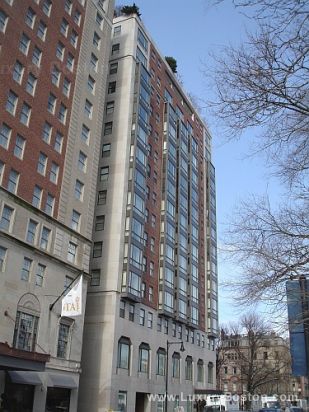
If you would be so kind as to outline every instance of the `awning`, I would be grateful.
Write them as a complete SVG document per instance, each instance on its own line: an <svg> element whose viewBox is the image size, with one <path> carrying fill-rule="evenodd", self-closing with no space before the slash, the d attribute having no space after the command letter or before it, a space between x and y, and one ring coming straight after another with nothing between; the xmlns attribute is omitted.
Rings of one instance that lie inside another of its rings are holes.
<svg viewBox="0 0 309 412"><path fill-rule="evenodd" d="M10 378L13 383L23 384L34 385L34 386L43 384L39 374L38 372L26 371L8 371Z"/></svg>
<svg viewBox="0 0 309 412"><path fill-rule="evenodd" d="M65 388L74 389L78 388L78 376L66 375L64 374L48 373L49 382L48 386L51 387L58 387Z"/></svg>

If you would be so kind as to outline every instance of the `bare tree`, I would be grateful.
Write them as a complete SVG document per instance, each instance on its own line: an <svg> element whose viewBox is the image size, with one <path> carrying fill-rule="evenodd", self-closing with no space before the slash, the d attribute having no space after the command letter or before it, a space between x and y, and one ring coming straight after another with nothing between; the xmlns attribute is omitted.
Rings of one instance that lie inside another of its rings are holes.
<svg viewBox="0 0 309 412"><path fill-rule="evenodd" d="M216 93L215 101L210 103L219 121L226 125L229 139L234 138L245 130L258 127L259 134L255 140L255 149L266 154L270 165L274 167L276 176L282 179L287 188L285 197L277 207L272 207L267 198L259 199L254 197L241 203L231 219L225 238L228 253L242 268L242 276L231 284L238 303L250 304L265 300L277 305L285 301L285 282L290 278L309 274L309 97L309 71L308 62L309 40L309 5L307 1L299 0L233 0L234 5L251 18L256 19L258 28L255 34L248 35L248 41L239 48L228 47L215 57L215 69L206 71L205 75L209 76ZM213 0L218 5L226 0Z"/></svg>
<svg viewBox="0 0 309 412"><path fill-rule="evenodd" d="M296 0L233 0L234 5L246 11L253 11L253 17L259 21L257 34L248 35L248 39L245 44L238 48L227 47L219 55L214 57L216 63L214 70L205 69L205 75L210 77L216 93L216 100L210 102L218 119L224 123L230 136L234 136L248 128L258 126L263 128L263 134L258 138L257 149L267 151L272 164L276 164L278 173L290 183L294 182L304 173L308 179L309 165L309 142L308 138L309 126L308 60L309 42L309 9L308 2Z"/></svg>
<svg viewBox="0 0 309 412"><path fill-rule="evenodd" d="M247 201L242 202L232 218L226 238L227 247L229 251L229 255L242 269L242 275L238 281L234 279L228 284L235 293L239 302L247 305L256 303L260 301L272 302L277 305L286 301L286 280L309 274L309 210L300 207L298 202L294 207L289 204L280 206L279 210L273 211L267 198L258 199L253 197Z"/></svg>
<svg viewBox="0 0 309 412"><path fill-rule="evenodd" d="M289 350L283 339L274 334L264 320L255 314L251 313L242 317L239 322L231 325L229 334L224 334L221 339L220 358L224 360L221 365L221 371L224 366L229 365L236 369L241 385L246 388L246 392L250 394L276 393L284 382L288 382L290 375L290 361ZM250 398L247 396L246 409L250 409ZM278 340L282 341L284 345L278 345Z"/></svg>

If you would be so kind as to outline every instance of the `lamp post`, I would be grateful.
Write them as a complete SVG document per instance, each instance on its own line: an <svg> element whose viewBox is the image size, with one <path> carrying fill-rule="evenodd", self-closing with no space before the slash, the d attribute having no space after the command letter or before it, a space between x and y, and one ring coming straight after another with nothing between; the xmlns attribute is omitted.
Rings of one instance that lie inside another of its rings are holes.
<svg viewBox="0 0 309 412"><path fill-rule="evenodd" d="M168 404L168 371L169 353L169 347L172 345L181 345L180 348L180 352L184 352L185 350L183 343L183 341L171 342L167 340L166 351L166 364L165 383L165 412L167 412Z"/></svg>

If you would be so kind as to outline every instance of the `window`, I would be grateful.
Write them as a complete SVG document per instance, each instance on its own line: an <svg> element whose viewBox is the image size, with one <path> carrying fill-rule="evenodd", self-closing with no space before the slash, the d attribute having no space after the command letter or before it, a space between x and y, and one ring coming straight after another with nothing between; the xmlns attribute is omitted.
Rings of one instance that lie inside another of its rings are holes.
<svg viewBox="0 0 309 412"><path fill-rule="evenodd" d="M75 49L77 46L78 40L78 36L77 34L73 29L71 34L70 41L70 42Z"/></svg>
<svg viewBox="0 0 309 412"><path fill-rule="evenodd" d="M50 113L53 114L55 113L56 102L56 98L53 94L49 94L48 101L48 103L47 108Z"/></svg>
<svg viewBox="0 0 309 412"><path fill-rule="evenodd" d="M84 110L86 116L91 119L92 117L93 106L91 102L87 99L86 98Z"/></svg>
<svg viewBox="0 0 309 412"><path fill-rule="evenodd" d="M153 302L153 287L151 286L149 286L148 295L149 302Z"/></svg>
<svg viewBox="0 0 309 412"><path fill-rule="evenodd" d="M214 363L210 362L208 364L208 383L212 384L213 382L213 364Z"/></svg>
<svg viewBox="0 0 309 412"><path fill-rule="evenodd" d="M48 250L49 244L49 242L51 230L44 226L43 226L41 235L40 244L40 248L45 249L43 250Z"/></svg>
<svg viewBox="0 0 309 412"><path fill-rule="evenodd" d="M199 359L197 363L197 380L198 382L202 382L203 384L204 380L204 364L203 360Z"/></svg>
<svg viewBox="0 0 309 412"><path fill-rule="evenodd" d="M0 31L4 33L5 33L7 23L8 19L8 17L1 9L0 11Z"/></svg>
<svg viewBox="0 0 309 412"><path fill-rule="evenodd" d="M106 114L112 114L114 111L114 101L109 101L111 102L107 102L106 105Z"/></svg>
<svg viewBox="0 0 309 412"><path fill-rule="evenodd" d="M0 130L0 145L6 149L8 148L10 138L12 130L11 128L4 123L3 123Z"/></svg>
<svg viewBox="0 0 309 412"><path fill-rule="evenodd" d="M99 35L95 32L94 31L93 40L93 45L98 49L100 49L100 45L101 39Z"/></svg>
<svg viewBox="0 0 309 412"><path fill-rule="evenodd" d="M83 172L86 172L87 164L87 156L81 151L79 152L78 165L78 169Z"/></svg>
<svg viewBox="0 0 309 412"><path fill-rule="evenodd" d="M93 247L93 257L96 258L101 257L102 255L103 242L101 241L99 242L94 242Z"/></svg>
<svg viewBox="0 0 309 412"><path fill-rule="evenodd" d="M38 224L38 223L31 219L30 218L28 225L27 233L26 238L27 243L34 245L36 239L36 235Z"/></svg>
<svg viewBox="0 0 309 412"><path fill-rule="evenodd" d="M59 70L55 65L52 70L51 76L51 80L54 85L58 87L59 86L60 78L60 72Z"/></svg>
<svg viewBox="0 0 309 412"><path fill-rule="evenodd" d="M18 61L17 61L14 66L13 73L13 78L17 83L21 84L24 70L24 66Z"/></svg>
<svg viewBox="0 0 309 412"><path fill-rule="evenodd" d="M56 184L58 179L59 170L59 166L56 163L52 162L50 173L49 177L50 181Z"/></svg>
<svg viewBox="0 0 309 412"><path fill-rule="evenodd" d="M27 126L28 126L30 118L31 112L31 107L27 104L24 102L21 109L20 118L20 122ZM27 89L28 92L28 82L26 87ZM34 77L34 81L36 84L36 80ZM32 86L35 87L35 84ZM29 77L28 80L29 82Z"/></svg>
<svg viewBox="0 0 309 412"><path fill-rule="evenodd" d="M140 309L139 318L139 324L143 326L145 325L145 311L144 309Z"/></svg>
<svg viewBox="0 0 309 412"><path fill-rule="evenodd" d="M156 374L162 376L164 376L166 372L165 373L166 367L166 353L165 349L161 348L159 348L157 352L157 363Z"/></svg>
<svg viewBox="0 0 309 412"><path fill-rule="evenodd" d="M26 15L25 21L27 25L31 28L33 28L35 21L36 15L34 11L30 8L29 8Z"/></svg>
<svg viewBox="0 0 309 412"><path fill-rule="evenodd" d="M116 74L118 70L118 62L114 63L111 63L110 65L110 69L109 73L110 75L112 74Z"/></svg>
<svg viewBox="0 0 309 412"><path fill-rule="evenodd" d="M120 48L120 44L118 43L113 45L112 46L112 53L111 51L112 56L118 54L119 54Z"/></svg>
<svg viewBox="0 0 309 412"><path fill-rule="evenodd" d="M13 342L13 346L18 349L29 351L35 351L38 323L39 318L33 315L19 311L17 311L15 325Z"/></svg>
<svg viewBox="0 0 309 412"><path fill-rule="evenodd" d="M0 185L2 182L4 171L5 166L3 162L1 160L0 163Z"/></svg>
<svg viewBox="0 0 309 412"><path fill-rule="evenodd" d="M152 328L153 326L153 313L149 312L148 311L148 315L147 326L148 328Z"/></svg>
<svg viewBox="0 0 309 412"><path fill-rule="evenodd" d="M76 179L74 194L75 192L75 198L82 201L83 199L84 185L81 181L77 180Z"/></svg>
<svg viewBox="0 0 309 412"><path fill-rule="evenodd" d="M121 391L119 391L118 394L118 405L117 410L122 411L126 411L127 409L127 392Z"/></svg>
<svg viewBox="0 0 309 412"><path fill-rule="evenodd" d="M185 362L185 379L188 380L192 381L192 375L193 363L192 358L191 356L187 356Z"/></svg>
<svg viewBox="0 0 309 412"><path fill-rule="evenodd" d="M57 348L57 357L62 358L66 358L68 346L69 345L70 325L66 323L62 322L60 322L59 327L58 339Z"/></svg>
<svg viewBox="0 0 309 412"><path fill-rule="evenodd" d="M53 214L54 204L55 198L49 193L48 193L46 201L45 209L45 213L52 216Z"/></svg>
<svg viewBox="0 0 309 412"><path fill-rule="evenodd" d="M38 186L36 185L34 188L33 196L32 201L32 205L35 207L40 208L42 195L42 189Z"/></svg>
<svg viewBox="0 0 309 412"><path fill-rule="evenodd" d="M120 35L121 31L121 26L119 25L114 27L114 31L113 32L114 36Z"/></svg>
<svg viewBox="0 0 309 412"><path fill-rule="evenodd" d="M104 135L108 135L112 133L113 122L107 122L106 124L105 122L104 129Z"/></svg>
<svg viewBox="0 0 309 412"><path fill-rule="evenodd" d="M35 93L35 92L37 81L36 77L32 74L30 73L27 80L26 87L26 91L33 96Z"/></svg>
<svg viewBox="0 0 309 412"><path fill-rule="evenodd" d="M0 272L3 272L4 270L5 263L6 257L7 249L1 246L0 247Z"/></svg>
<svg viewBox="0 0 309 412"><path fill-rule="evenodd" d="M88 76L88 80L87 87L88 85L88 89L93 95L95 92L95 80L90 76Z"/></svg>
<svg viewBox="0 0 309 412"><path fill-rule="evenodd" d="M154 262L152 261L150 261L150 267L149 265L150 272L150 276L154 276Z"/></svg>
<svg viewBox="0 0 309 412"><path fill-rule="evenodd" d="M57 45L56 51L56 55L58 59L59 58L62 62L63 60L65 47L64 46L60 41Z"/></svg>
<svg viewBox="0 0 309 412"><path fill-rule="evenodd" d="M104 166L106 167L101 167L100 172L100 181L107 181L109 177L109 166Z"/></svg>
<svg viewBox="0 0 309 412"><path fill-rule="evenodd" d="M36 286L38 286L42 287L44 279L46 268L47 267L41 264L38 264L35 278L35 282Z"/></svg>
<svg viewBox="0 0 309 412"><path fill-rule="evenodd" d="M99 286L100 284L100 280L101 274L100 269L95 269L91 271L91 276L90 285L93 286Z"/></svg>
<svg viewBox="0 0 309 412"><path fill-rule="evenodd" d="M70 15L71 15L72 9L72 1L70 0L65 0L64 8L66 12Z"/></svg>
<svg viewBox="0 0 309 412"><path fill-rule="evenodd" d="M67 97L69 97L70 93L71 83L67 78L64 78L63 85L63 90L62 90L64 95Z"/></svg>
<svg viewBox="0 0 309 412"><path fill-rule="evenodd" d="M57 131L55 139L54 148L58 153L61 153L62 150L63 136L59 131Z"/></svg>
<svg viewBox="0 0 309 412"><path fill-rule="evenodd" d="M151 252L154 252L155 246L155 240L152 236L151 238L150 241L150 248Z"/></svg>
<svg viewBox="0 0 309 412"><path fill-rule="evenodd" d="M18 183L19 179L19 173L13 169L12 168L9 174L7 189L9 191L12 193L16 194L17 190Z"/></svg>
<svg viewBox="0 0 309 412"><path fill-rule="evenodd" d="M134 322L135 308L133 304L130 304L129 307L129 320L133 322Z"/></svg>
<svg viewBox="0 0 309 412"><path fill-rule="evenodd" d="M110 155L111 148L111 144L109 143L105 144L103 144L102 151L102 157L109 157Z"/></svg>
<svg viewBox="0 0 309 412"><path fill-rule="evenodd" d="M35 66L40 66L41 59L42 55L42 51L37 47L35 46L33 51L32 60L33 64L37 65Z"/></svg>
<svg viewBox="0 0 309 412"><path fill-rule="evenodd" d="M126 302L122 300L120 302L119 316L122 318L125 318L125 312Z"/></svg>
<svg viewBox="0 0 309 412"><path fill-rule="evenodd" d="M83 123L81 134L81 140L88 144L89 142L90 133L90 129L86 126Z"/></svg>
<svg viewBox="0 0 309 412"><path fill-rule="evenodd" d="M66 65L68 69L72 72L73 72L74 68L74 56L70 53L68 53L67 59L67 63Z"/></svg>
<svg viewBox="0 0 309 412"><path fill-rule="evenodd" d="M75 280L74 278L73 280L73 278L69 276L65 276L64 283L64 291L68 290Z"/></svg>
<svg viewBox="0 0 309 412"><path fill-rule="evenodd" d="M52 131L52 126L47 122L45 122L43 128L42 134L42 138L45 142L49 144L50 142L51 135Z"/></svg>
<svg viewBox="0 0 309 412"><path fill-rule="evenodd" d="M47 157L44 153L40 152L38 161L37 170L39 173L45 176L47 161Z"/></svg>
<svg viewBox="0 0 309 412"><path fill-rule="evenodd" d="M78 26L80 25L81 17L81 13L77 10L76 9L74 16L74 21Z"/></svg>
<svg viewBox="0 0 309 412"><path fill-rule="evenodd" d="M179 353L175 352L174 352L172 356L172 377L175 378L179 378L180 376L180 357Z"/></svg>
<svg viewBox="0 0 309 412"><path fill-rule="evenodd" d="M6 110L13 115L15 115L17 103L18 101L18 97L14 92L10 91L9 90L8 98L6 104Z"/></svg>
<svg viewBox="0 0 309 412"><path fill-rule="evenodd" d="M118 356L117 367L122 369L126 369L129 370L130 364L130 347L131 341L127 338L123 337L119 339L118 344Z"/></svg>
<svg viewBox="0 0 309 412"><path fill-rule="evenodd" d="M95 71L97 71L98 65L98 59L92 52L90 62L90 67Z"/></svg>
<svg viewBox="0 0 309 412"><path fill-rule="evenodd" d="M44 22L40 21L39 24L37 32L37 36L43 41L45 41L47 29L47 27Z"/></svg>
<svg viewBox="0 0 309 412"><path fill-rule="evenodd" d="M4 205L0 222L0 229L9 231L11 230L12 216L13 218L14 209L6 205Z"/></svg>
<svg viewBox="0 0 309 412"><path fill-rule="evenodd" d="M44 13L48 16L50 16L51 8L52 5L51 0L44 0L44 2L42 8Z"/></svg>
<svg viewBox="0 0 309 412"><path fill-rule="evenodd" d="M101 27L102 27L103 19L102 15L101 14L97 12L96 17L96 23Z"/></svg>
<svg viewBox="0 0 309 412"><path fill-rule="evenodd" d="M95 225L95 229L96 231L100 231L104 230L105 220L105 215L99 215L101 216L96 216Z"/></svg>
<svg viewBox="0 0 309 412"><path fill-rule="evenodd" d="M14 155L22 160L24 151L25 144L25 140L22 136L18 135L17 134L14 150Z"/></svg>
<svg viewBox="0 0 309 412"><path fill-rule="evenodd" d="M74 263L75 263L77 251L77 245L72 242L69 242L68 247L68 253L67 258L69 262Z"/></svg>
<svg viewBox="0 0 309 412"><path fill-rule="evenodd" d="M150 349L148 344L142 343L139 348L139 372L146 373L148 373L149 369L149 361Z"/></svg>
<svg viewBox="0 0 309 412"><path fill-rule="evenodd" d="M116 88L116 83L114 80L113 82L109 82L108 87L108 94L111 94L115 92Z"/></svg>
<svg viewBox="0 0 309 412"><path fill-rule="evenodd" d="M99 205L105 205L106 203L107 194L107 190L103 190L98 192L97 203Z"/></svg>
<svg viewBox="0 0 309 412"><path fill-rule="evenodd" d="M31 268L32 264L32 260L26 257L24 257L23 263L21 271L21 280L28 281L30 276Z"/></svg>
<svg viewBox="0 0 309 412"><path fill-rule="evenodd" d="M66 107L62 102L59 109L58 117L59 121L63 124L65 124L66 123L67 109Z"/></svg>
<svg viewBox="0 0 309 412"><path fill-rule="evenodd" d="M25 55L29 54L28 53L30 42L30 40L28 36L23 33L19 44L19 50Z"/></svg>

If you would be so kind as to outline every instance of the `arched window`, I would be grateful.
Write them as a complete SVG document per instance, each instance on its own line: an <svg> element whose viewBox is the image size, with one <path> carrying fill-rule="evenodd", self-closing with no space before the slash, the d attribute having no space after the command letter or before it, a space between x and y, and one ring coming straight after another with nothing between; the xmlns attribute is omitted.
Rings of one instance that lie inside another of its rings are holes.
<svg viewBox="0 0 309 412"><path fill-rule="evenodd" d="M130 350L131 342L129 338L125 337L121 337L118 342L118 358L117 367L122 369L126 369L129 370L130 364Z"/></svg>
<svg viewBox="0 0 309 412"><path fill-rule="evenodd" d="M208 364L208 383L211 383L212 385L213 381L213 364L214 363L210 362Z"/></svg>
<svg viewBox="0 0 309 412"><path fill-rule="evenodd" d="M13 346L18 349L34 352L36 348L37 334L38 325L40 313L40 304L36 296L32 294L24 294L21 298L18 304L15 325L14 331Z"/></svg>
<svg viewBox="0 0 309 412"><path fill-rule="evenodd" d="M180 355L178 352L174 352L172 356L172 377L176 378L180 378Z"/></svg>
<svg viewBox="0 0 309 412"><path fill-rule="evenodd" d="M157 372L156 370L157 375L159 375L164 376L166 372L165 373L166 367L166 350L162 348L159 348L157 352Z"/></svg>
<svg viewBox="0 0 309 412"><path fill-rule="evenodd" d="M192 381L193 369L193 361L191 356L187 356L185 362L185 379L188 380Z"/></svg>
<svg viewBox="0 0 309 412"><path fill-rule="evenodd" d="M149 363L150 355L149 357L150 352L150 348L148 344L146 343L142 343L139 348L139 372L148 373L149 371Z"/></svg>
<svg viewBox="0 0 309 412"><path fill-rule="evenodd" d="M203 383L204 381L204 363L202 359L199 359L197 363L197 378L198 382L199 382Z"/></svg>

